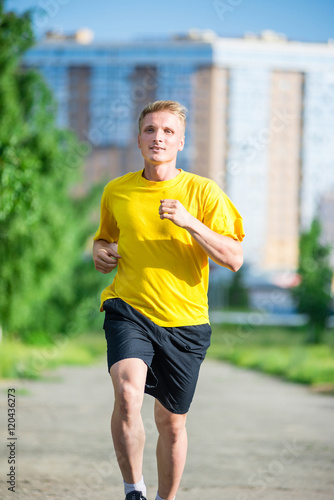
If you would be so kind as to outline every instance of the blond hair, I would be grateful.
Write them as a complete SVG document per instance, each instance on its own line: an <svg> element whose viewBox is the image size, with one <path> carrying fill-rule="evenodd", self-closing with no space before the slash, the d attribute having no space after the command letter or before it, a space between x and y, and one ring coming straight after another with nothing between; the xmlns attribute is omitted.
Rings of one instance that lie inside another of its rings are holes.
<svg viewBox="0 0 334 500"><path fill-rule="evenodd" d="M142 111L139 117L138 123L139 129L139 134L141 134L142 128L142 123L146 115L154 112L163 111L167 111L177 116L179 119L183 127L184 132L185 131L186 125L186 117L187 109L182 105L176 101L168 100L159 100L161 101L156 101L147 105Z"/></svg>

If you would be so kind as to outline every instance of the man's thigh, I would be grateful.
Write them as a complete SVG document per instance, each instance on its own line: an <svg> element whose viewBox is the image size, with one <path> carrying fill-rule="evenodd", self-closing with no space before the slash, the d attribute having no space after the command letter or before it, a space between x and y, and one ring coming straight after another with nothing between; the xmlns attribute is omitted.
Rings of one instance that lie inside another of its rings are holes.
<svg viewBox="0 0 334 500"><path fill-rule="evenodd" d="M142 403L144 395L144 391L148 367L141 359L135 358L127 358L129 359L124 359L112 365L110 369L110 373L113 384L116 397L119 396L140 399Z"/></svg>

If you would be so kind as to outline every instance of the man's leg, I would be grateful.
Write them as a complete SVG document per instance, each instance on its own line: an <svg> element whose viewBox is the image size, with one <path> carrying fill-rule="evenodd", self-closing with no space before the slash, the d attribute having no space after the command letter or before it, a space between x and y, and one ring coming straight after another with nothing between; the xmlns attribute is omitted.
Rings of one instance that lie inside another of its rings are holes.
<svg viewBox="0 0 334 500"><path fill-rule="evenodd" d="M159 435L157 447L158 483L158 492L160 497L165 500L173 500L179 487L185 464L187 451L187 434L185 425L186 421L186 414L181 415L172 413L165 408L156 399L155 404L155 419Z"/></svg>
<svg viewBox="0 0 334 500"><path fill-rule="evenodd" d="M141 409L143 401L145 384L147 372L147 365L140 359L131 358L122 360L116 363L111 367L110 372L114 388L115 396L114 408L111 421L111 429L115 451L124 482L133 484L139 482L142 478L142 473L143 455L145 439L145 433L141 415Z"/></svg>

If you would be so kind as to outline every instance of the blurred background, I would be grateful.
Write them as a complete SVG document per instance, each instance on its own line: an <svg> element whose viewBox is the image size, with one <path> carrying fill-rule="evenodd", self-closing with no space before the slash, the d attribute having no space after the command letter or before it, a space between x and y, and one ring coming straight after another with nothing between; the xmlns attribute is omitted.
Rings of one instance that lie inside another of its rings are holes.
<svg viewBox="0 0 334 500"><path fill-rule="evenodd" d="M330 0L269 2L262 0L172 0L167 3L66 0L10 1L1 2L0 40L1 44L0 68L1 282L0 322L3 334L3 374L34 376L32 365L13 362L11 342L27 344L44 345L102 328L102 317L98 311L100 293L113 277L99 275L94 269L91 257L92 237L98 225L99 202L104 184L115 177L142 168L142 158L137 147L137 119L142 108L150 101L165 99L178 100L188 108L186 146L178 158L178 167L215 180L232 200L244 218L246 237L243 244L245 264L236 275L211 263L209 298L211 320L216 326L211 355L260 368L272 351L260 351L259 345L284 345L285 353L274 354L268 370L288 376L292 350L304 343L325 345L320 364L326 370L291 375L297 381L334 385L333 334L334 194L334 3ZM68 358L90 359L94 344L89 336L86 351ZM251 361L240 351L255 348ZM305 364L305 353L299 350L300 361ZM226 324L231 336L226 338Z"/></svg>

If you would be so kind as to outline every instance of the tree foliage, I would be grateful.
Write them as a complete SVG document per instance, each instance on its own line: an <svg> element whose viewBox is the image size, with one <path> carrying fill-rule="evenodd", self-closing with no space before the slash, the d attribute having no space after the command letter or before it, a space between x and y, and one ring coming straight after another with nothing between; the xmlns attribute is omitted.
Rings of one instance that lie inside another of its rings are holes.
<svg viewBox="0 0 334 500"><path fill-rule="evenodd" d="M244 277L245 267L241 267L241 268L238 272L233 274L232 280L228 290L229 294L229 306L240 308L249 308L249 301L248 292L244 284Z"/></svg>
<svg viewBox="0 0 334 500"><path fill-rule="evenodd" d="M92 272L92 261L83 261L83 252L89 235L94 230L88 218L90 204L87 200L77 199L70 195L71 186L77 181L82 158L78 141L73 132L57 129L55 122L56 107L50 90L39 73L21 66L22 55L34 42L30 12L20 15L4 11L4 2L0 2L0 212L0 324L6 331L17 332L25 336L42 329L51 332L65 331L79 301L84 299L85 291L90 292L94 289L94 278Z"/></svg>
<svg viewBox="0 0 334 500"><path fill-rule="evenodd" d="M315 218L309 230L301 235L299 249L299 263L298 272L301 278L301 282L293 291L299 312L309 315L309 324L310 328L309 333L308 342L313 343L318 343L321 339L321 334L324 330L326 326L326 321L330 313L331 301L331 292L332 270L329 263L330 247L326 246L321 243L321 226L319 221Z"/></svg>

